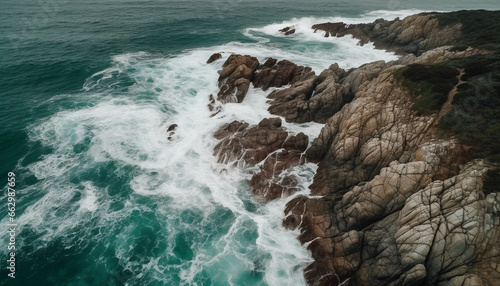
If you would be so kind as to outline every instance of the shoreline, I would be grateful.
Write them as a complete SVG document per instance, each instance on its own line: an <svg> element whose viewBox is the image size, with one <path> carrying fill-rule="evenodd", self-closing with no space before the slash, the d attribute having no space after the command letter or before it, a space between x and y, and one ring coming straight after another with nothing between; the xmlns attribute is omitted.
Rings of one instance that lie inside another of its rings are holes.
<svg viewBox="0 0 500 286"><path fill-rule="evenodd" d="M499 279L500 249L494 243L500 239L500 215L495 211L500 205L500 194L497 187L490 187L500 167L497 163L498 151L495 147L472 140L458 127L464 98L476 91L477 108L466 111L476 116L485 109L500 110L495 97L493 106L484 99L492 99L500 88L498 71L500 38L486 33L500 25L499 21L488 24L489 18L499 19L500 12L479 10L444 13L424 13L390 21L381 19L365 24L324 23L312 26L312 30L325 32L325 37L341 37L349 35L360 40L360 45L373 42L376 48L394 51L401 55L399 59L388 63L380 61L345 70L334 64L317 75L311 69L288 61L270 58L263 64L251 56L231 55L224 64L219 77L219 94L210 96L209 109L216 114L228 102L242 102L251 84L266 91L269 87L282 87L267 94L270 113L278 117L263 119L256 127L237 121L222 127L213 135L220 140L213 153L221 163L260 167L250 182L254 195L262 202L294 194L297 183L293 176L284 175L288 169L310 162L319 164L311 189L312 197L300 196L288 202L284 227L300 230L299 240L310 250L315 261L304 270L309 285L415 285L421 283L440 285L459 285L470 283L492 284ZM308 137L301 133L290 137L282 127L282 119L296 123L315 122L325 124L319 135L310 145ZM477 98L477 82L482 78L490 78L489 93L482 98ZM484 25L473 29L460 20L465 14ZM294 27L290 26L279 30L286 36L295 34ZM477 66L474 60L492 59L486 66ZM494 130L487 134L495 138L500 135ZM496 125L499 117L490 117Z"/></svg>

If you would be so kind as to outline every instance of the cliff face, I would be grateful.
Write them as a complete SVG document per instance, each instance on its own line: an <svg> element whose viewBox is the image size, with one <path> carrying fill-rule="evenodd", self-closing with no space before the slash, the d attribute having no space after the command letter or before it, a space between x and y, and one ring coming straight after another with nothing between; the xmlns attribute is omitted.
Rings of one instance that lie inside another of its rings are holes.
<svg viewBox="0 0 500 286"><path fill-rule="evenodd" d="M306 276L312 285L334 285L349 278L348 285L461 285L467 281L481 281L485 285L493 285L500 277L497 266L500 261L499 235L500 231L499 194L483 192L483 181L489 169L494 169L495 165L481 159L470 161L472 147L453 139L443 139L436 136L436 125L442 113L438 112L427 116L420 115L412 108L415 101L410 91L393 77L403 66L395 65L382 70L373 80L363 83L352 102L347 104L327 122L321 133L306 152L307 160L320 163L311 190L312 194L322 198L298 197L289 203L285 225L292 228L300 227L302 233L299 239L308 244L316 261L306 269ZM453 100L451 90L449 101ZM444 103L441 109L448 108Z"/></svg>
<svg viewBox="0 0 500 286"><path fill-rule="evenodd" d="M247 56L230 57L220 77L221 94L234 96L234 102L243 100L244 95L235 83L241 80L266 89L272 86L291 85L269 93L269 111L291 122L317 121L325 124L321 132L309 147L306 135L289 136L282 128L280 118L264 120L257 126L236 122L222 128L215 136L221 141L214 152L221 162L261 166L251 182L254 193L265 201L294 193L295 178L283 176L283 171L306 161L319 164L311 189L312 196L298 196L287 204L285 227L301 229L299 240L311 250L315 262L305 268L305 275L310 285L447 285L496 285L500 279L500 189L499 183L500 97L500 61L498 36L493 35L488 49L481 43L481 47L456 47L470 40L463 37L471 31L449 14L422 14L395 21L378 20L374 23L348 26L342 23L314 25L312 29L323 30L329 36L353 35L364 43L371 41L378 47L395 50L405 55L395 62L375 62L347 71L334 64L317 75L309 69L287 62L271 60L262 66ZM238 72L248 70L250 62L254 73ZM212 97L212 105L223 104ZM480 12L472 12L474 17L481 17ZM495 19L500 19L500 13L496 12ZM227 83L233 92L228 94ZM490 18L491 12L484 12Z"/></svg>

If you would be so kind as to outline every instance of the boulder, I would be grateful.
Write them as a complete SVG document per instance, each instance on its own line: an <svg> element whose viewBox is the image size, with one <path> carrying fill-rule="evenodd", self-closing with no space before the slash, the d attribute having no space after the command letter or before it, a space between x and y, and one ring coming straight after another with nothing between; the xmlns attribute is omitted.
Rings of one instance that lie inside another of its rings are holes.
<svg viewBox="0 0 500 286"><path fill-rule="evenodd" d="M220 163L233 164L243 167L254 166L262 162L258 172L254 174L250 182L253 192L260 201L267 201L290 195L297 190L298 179L294 175L286 173L286 170L305 162L303 154L307 147L309 140L307 136L303 133L291 136L281 127L281 118L265 118L258 125L250 128L248 124L243 122L235 121L220 128L213 136L221 141L214 148L214 153Z"/></svg>
<svg viewBox="0 0 500 286"><path fill-rule="evenodd" d="M252 80L255 72L259 65L258 60L254 57L238 55L231 55L224 64L219 76L218 83L220 90L217 95L217 100L222 103L233 102L242 102L248 90L249 84Z"/></svg>
<svg viewBox="0 0 500 286"><path fill-rule="evenodd" d="M222 56L220 53L214 53L214 55L213 53L207 61L207 64L209 64L223 57Z"/></svg>
<svg viewBox="0 0 500 286"><path fill-rule="evenodd" d="M270 87L281 87L285 85L292 84L298 81L308 75L312 70L308 67L299 66L287 60L282 60L278 62L274 59L270 58L261 66L259 70L256 74L253 81L254 86L266 90Z"/></svg>
<svg viewBox="0 0 500 286"><path fill-rule="evenodd" d="M295 30L294 26L289 26L279 30L279 32L283 33L283 34L288 36L289 35L294 34L296 30Z"/></svg>
<svg viewBox="0 0 500 286"><path fill-rule="evenodd" d="M247 123L240 122L236 121L224 126L214 134L215 138L222 140L214 147L214 155L218 158L218 162L228 164L235 164L241 166L254 166L266 158L271 153L281 148L289 134L281 128L281 119L276 118L274 119L265 119L256 126L249 128Z"/></svg>

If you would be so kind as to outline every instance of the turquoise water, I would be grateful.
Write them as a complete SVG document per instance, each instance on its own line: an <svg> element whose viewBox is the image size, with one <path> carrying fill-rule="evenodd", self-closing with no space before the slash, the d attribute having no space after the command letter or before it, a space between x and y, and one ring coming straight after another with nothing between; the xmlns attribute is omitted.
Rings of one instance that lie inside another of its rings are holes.
<svg viewBox="0 0 500 286"><path fill-rule="evenodd" d="M304 285L302 270L311 260L310 255L295 239L297 233L281 228L284 207L289 198L263 205L253 200L247 185L253 170L245 167L235 168L217 164L211 153L216 143L211 134L223 124L237 119L255 123L268 116L264 92L251 89L246 100L240 105L228 104L220 114L211 118L207 106L209 93L217 93L216 80L224 58L210 65L204 63L213 52L222 52L225 59L232 53L252 54L262 60L270 56L287 59L310 66L317 72L335 62L348 69L378 59L390 60L396 57L392 54L374 50L368 45L360 48L353 39L327 39L309 30L310 24L327 21L357 22L408 15L423 10L455 10L465 8L500 9L498 1L442 1L435 5L433 1L312 1L305 5L300 1L74 1L24 1L4 0L0 5L0 92L2 111L0 115L1 177L7 179L7 172L14 171L16 175L16 279L8 278L7 191L4 186L0 200L0 214L2 233L0 247L4 263L0 271L0 285ZM293 170L301 183L302 194L307 194L315 169L315 165L306 165ZM316 124L284 124L290 133L305 132L313 138L322 127ZM295 25L297 34L285 38L276 31L287 25ZM174 123L179 125L172 140L168 140L167 128Z"/></svg>

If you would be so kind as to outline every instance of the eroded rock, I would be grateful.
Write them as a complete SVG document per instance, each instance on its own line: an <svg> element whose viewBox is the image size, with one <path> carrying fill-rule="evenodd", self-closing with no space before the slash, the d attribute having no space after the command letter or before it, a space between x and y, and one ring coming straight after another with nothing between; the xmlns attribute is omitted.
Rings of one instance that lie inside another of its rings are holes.
<svg viewBox="0 0 500 286"><path fill-rule="evenodd" d="M284 172L290 168L304 163L303 153L306 149L308 145L309 139L304 133L300 133L294 136L289 136L288 132L284 131L281 126L281 118L265 118L258 125L250 128L248 124L243 122L235 121L224 126L214 134L214 137L222 141L215 147L214 152L217 157L219 162L229 164L235 164L242 167L247 166L254 166L262 162L258 171L252 178L250 182L253 192L260 200L267 201L290 195L297 190L298 181L294 175L288 174Z"/></svg>
<svg viewBox="0 0 500 286"><path fill-rule="evenodd" d="M233 54L225 62L219 76L218 83L220 90L217 96L217 100L222 103L233 102L242 102L248 90L250 82L252 81L254 74L259 65L258 61L255 57L238 55Z"/></svg>
<svg viewBox="0 0 500 286"><path fill-rule="evenodd" d="M355 98L328 120L320 135L306 152L307 160L320 163L311 188L312 194L322 198L297 197L287 204L284 226L301 229L300 241L307 244L316 262L305 268L305 275L310 285L370 285L452 285L450 281L490 285L500 274L496 269L500 259L500 253L494 241L499 239L500 213L495 206L500 205L497 193L482 193L482 184L487 170L494 166L479 160L466 164L470 159L469 148L453 140L435 139L433 129L438 115L420 116L412 108L410 93L393 78L394 71L401 67L381 64L378 71L356 86ZM486 248L494 248L495 252L489 253Z"/></svg>
<svg viewBox="0 0 500 286"><path fill-rule="evenodd" d="M214 55L213 53L207 61L207 64L209 64L221 58L222 58L222 57L221 53L214 53Z"/></svg>
<svg viewBox="0 0 500 286"><path fill-rule="evenodd" d="M276 118L265 119L256 126L249 128L247 123L240 122L236 121L223 127L213 135L222 141L214 148L215 155L220 163L228 164L233 163L242 166L254 166L266 158L271 153L281 148L289 134L281 128L281 119Z"/></svg>
<svg viewBox="0 0 500 286"><path fill-rule="evenodd" d="M394 51L403 54L407 53L419 55L426 51L439 47L452 44L460 37L461 24L440 26L438 19L431 14L427 13L423 13L406 17L402 21L398 18L392 21L379 19L371 23L354 24L348 25L342 22L336 23L325 23L313 25L312 29L325 32L325 37L342 37L348 35L360 40L359 44L362 45L372 41L376 48Z"/></svg>
<svg viewBox="0 0 500 286"><path fill-rule="evenodd" d="M256 74L253 81L254 86L266 90L270 87L279 87L290 84L296 82L311 72L311 68L297 65L287 60L282 60L278 62L276 59L270 58L261 66L259 71Z"/></svg>

